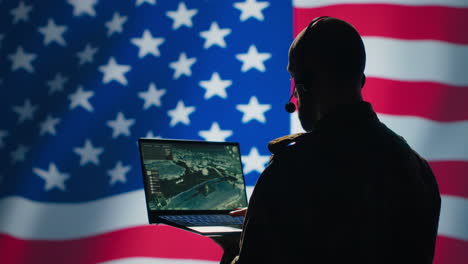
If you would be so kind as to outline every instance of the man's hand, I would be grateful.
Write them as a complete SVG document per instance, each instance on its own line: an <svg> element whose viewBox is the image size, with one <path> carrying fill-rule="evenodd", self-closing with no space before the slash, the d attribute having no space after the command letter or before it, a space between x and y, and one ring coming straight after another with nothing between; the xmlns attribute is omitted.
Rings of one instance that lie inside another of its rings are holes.
<svg viewBox="0 0 468 264"><path fill-rule="evenodd" d="M247 211L247 208L245 207L243 208L237 208L234 210L228 213L232 216L245 216Z"/></svg>

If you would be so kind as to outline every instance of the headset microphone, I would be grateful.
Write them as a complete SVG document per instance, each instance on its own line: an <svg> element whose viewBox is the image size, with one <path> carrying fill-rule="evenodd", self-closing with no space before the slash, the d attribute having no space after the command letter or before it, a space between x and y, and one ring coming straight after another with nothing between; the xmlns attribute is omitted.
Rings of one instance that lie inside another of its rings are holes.
<svg viewBox="0 0 468 264"><path fill-rule="evenodd" d="M294 92L293 92L290 97L288 101L289 102L285 104L285 109L288 113L292 113L296 111L296 107L294 103L291 102L292 97L294 94ZM306 29L306 32L311 30L312 27L318 22L323 19L328 18L330 17L328 16L319 16L321 17L317 17L310 22ZM305 32L304 35L306 34Z"/></svg>
<svg viewBox="0 0 468 264"><path fill-rule="evenodd" d="M296 108L295 104L291 102L291 101L293 94L292 94L289 99L288 101L289 102L285 104L285 108L286 112L291 113L295 112Z"/></svg>

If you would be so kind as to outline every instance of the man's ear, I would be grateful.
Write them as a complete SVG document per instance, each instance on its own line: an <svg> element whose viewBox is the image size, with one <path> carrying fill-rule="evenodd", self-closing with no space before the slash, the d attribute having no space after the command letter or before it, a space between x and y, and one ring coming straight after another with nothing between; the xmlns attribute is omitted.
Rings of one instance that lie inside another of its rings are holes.
<svg viewBox="0 0 468 264"><path fill-rule="evenodd" d="M364 86L366 81L366 77L364 73L362 74L361 87L362 89L363 87Z"/></svg>

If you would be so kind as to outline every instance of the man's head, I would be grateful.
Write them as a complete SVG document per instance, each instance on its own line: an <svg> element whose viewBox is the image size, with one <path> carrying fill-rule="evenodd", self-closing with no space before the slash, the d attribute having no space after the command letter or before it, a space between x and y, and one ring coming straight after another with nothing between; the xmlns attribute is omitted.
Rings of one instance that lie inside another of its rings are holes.
<svg viewBox="0 0 468 264"><path fill-rule="evenodd" d="M338 104L361 100L361 89L365 81L364 71L366 58L365 50L361 37L354 27L345 21L329 17L325 17L314 20L303 30L297 35L290 48L288 70L295 82L297 90L299 118L304 129L309 132L315 123L329 110Z"/></svg>

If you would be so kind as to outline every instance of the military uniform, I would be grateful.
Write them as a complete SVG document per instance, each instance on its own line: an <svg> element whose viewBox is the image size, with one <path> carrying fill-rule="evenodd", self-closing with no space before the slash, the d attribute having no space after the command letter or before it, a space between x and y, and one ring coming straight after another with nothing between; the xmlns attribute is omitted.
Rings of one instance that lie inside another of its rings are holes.
<svg viewBox="0 0 468 264"><path fill-rule="evenodd" d="M440 196L436 180L427 162L411 149L405 141L379 121L370 104L365 102L339 106L320 120L312 132L291 135L272 141L268 146L273 155L271 161L258 180L251 197L241 237L240 252L232 263L361 263L432 263L440 210Z"/></svg>

